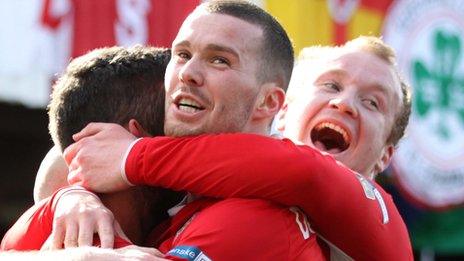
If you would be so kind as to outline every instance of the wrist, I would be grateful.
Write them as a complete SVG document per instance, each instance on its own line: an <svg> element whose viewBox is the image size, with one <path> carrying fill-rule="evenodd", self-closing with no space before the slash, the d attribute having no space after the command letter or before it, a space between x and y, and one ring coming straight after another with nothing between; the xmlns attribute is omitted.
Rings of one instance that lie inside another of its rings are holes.
<svg viewBox="0 0 464 261"><path fill-rule="evenodd" d="M132 167L131 169L131 165L133 165L132 161L130 160L132 156L131 154L136 146L136 144L140 142L143 138L140 138L135 140L130 144L125 153L120 167L121 171L120 171L122 179L129 185L131 186L135 186L135 184L134 183L130 181L129 176L134 176L130 174L133 174L134 172Z"/></svg>
<svg viewBox="0 0 464 261"><path fill-rule="evenodd" d="M60 191L57 191L53 200L52 207L53 211L54 209L55 211L56 207L63 197L70 194L77 193L89 195L100 201L99 197L97 195L81 186L75 185L58 190Z"/></svg>

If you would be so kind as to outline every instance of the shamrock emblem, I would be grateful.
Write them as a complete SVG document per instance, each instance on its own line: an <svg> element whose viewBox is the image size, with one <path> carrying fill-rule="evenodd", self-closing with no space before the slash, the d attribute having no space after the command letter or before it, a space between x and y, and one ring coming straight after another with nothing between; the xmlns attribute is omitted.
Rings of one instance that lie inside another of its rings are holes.
<svg viewBox="0 0 464 261"><path fill-rule="evenodd" d="M437 110L440 115L435 131L443 139L450 139L450 128L448 118L450 116L457 116L460 123L464 126L464 78L461 73L457 71L461 60L461 40L458 34L448 33L438 29L434 34L433 51L433 63L427 64L423 61L419 59L413 60L412 64L413 68L413 79L415 86L415 95L413 105L418 117L425 118L432 110Z"/></svg>

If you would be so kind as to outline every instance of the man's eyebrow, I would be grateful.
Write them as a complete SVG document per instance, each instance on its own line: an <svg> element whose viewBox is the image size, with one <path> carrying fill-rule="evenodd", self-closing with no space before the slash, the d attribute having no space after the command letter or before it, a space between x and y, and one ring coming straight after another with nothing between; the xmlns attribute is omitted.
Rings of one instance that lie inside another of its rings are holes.
<svg viewBox="0 0 464 261"><path fill-rule="evenodd" d="M187 47L191 47L189 46L191 45L189 41L186 40L176 43L173 44L173 47L183 46Z"/></svg>
<svg viewBox="0 0 464 261"><path fill-rule="evenodd" d="M213 51L226 52L231 54L237 58L239 58L239 55L237 51L232 48L226 46L215 44L208 44L205 49L211 51Z"/></svg>
<svg viewBox="0 0 464 261"><path fill-rule="evenodd" d="M338 77L342 77L347 76L348 73L344 70L340 69L330 69L320 74L317 78L317 80L321 78L328 77L330 75L336 75Z"/></svg>
<svg viewBox="0 0 464 261"><path fill-rule="evenodd" d="M205 50L210 51L214 51L230 53L231 54L237 58L239 58L240 57L237 51L232 48L223 45L213 44L208 44L205 49ZM180 47L190 47L191 45L191 43L189 41L185 40L173 44L173 48Z"/></svg>
<svg viewBox="0 0 464 261"><path fill-rule="evenodd" d="M375 91L381 92L382 93L386 95L388 94L388 89L392 88L383 84L377 83L376 83L372 85Z"/></svg>

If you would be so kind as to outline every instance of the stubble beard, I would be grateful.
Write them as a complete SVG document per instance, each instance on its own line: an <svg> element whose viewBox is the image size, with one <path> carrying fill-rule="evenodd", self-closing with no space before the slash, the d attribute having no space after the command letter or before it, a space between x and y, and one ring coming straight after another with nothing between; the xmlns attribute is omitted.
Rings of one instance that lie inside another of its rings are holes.
<svg viewBox="0 0 464 261"><path fill-rule="evenodd" d="M240 133L244 132L246 126L250 119L253 106L253 103L248 103L242 106L242 108L222 117L216 117L216 121L212 123L206 123L200 126L193 128L188 125L181 122L176 122L172 123L165 119L164 131L166 136L177 137L188 136L192 136L204 134L235 133ZM219 113L223 115L227 110L224 106L219 109Z"/></svg>

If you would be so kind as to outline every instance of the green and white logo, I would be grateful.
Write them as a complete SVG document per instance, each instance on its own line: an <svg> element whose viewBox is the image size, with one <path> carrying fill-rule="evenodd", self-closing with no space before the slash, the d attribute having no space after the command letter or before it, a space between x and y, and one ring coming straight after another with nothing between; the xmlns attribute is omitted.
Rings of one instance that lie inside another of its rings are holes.
<svg viewBox="0 0 464 261"><path fill-rule="evenodd" d="M464 202L464 1L448 0L407 0L395 2L385 21L384 30L384 40L393 47L397 53L400 70L406 77L413 89L413 104L411 119L406 136L400 144L393 161L394 170L400 182L406 191L417 200L424 204L434 207L441 207L457 204Z"/></svg>

